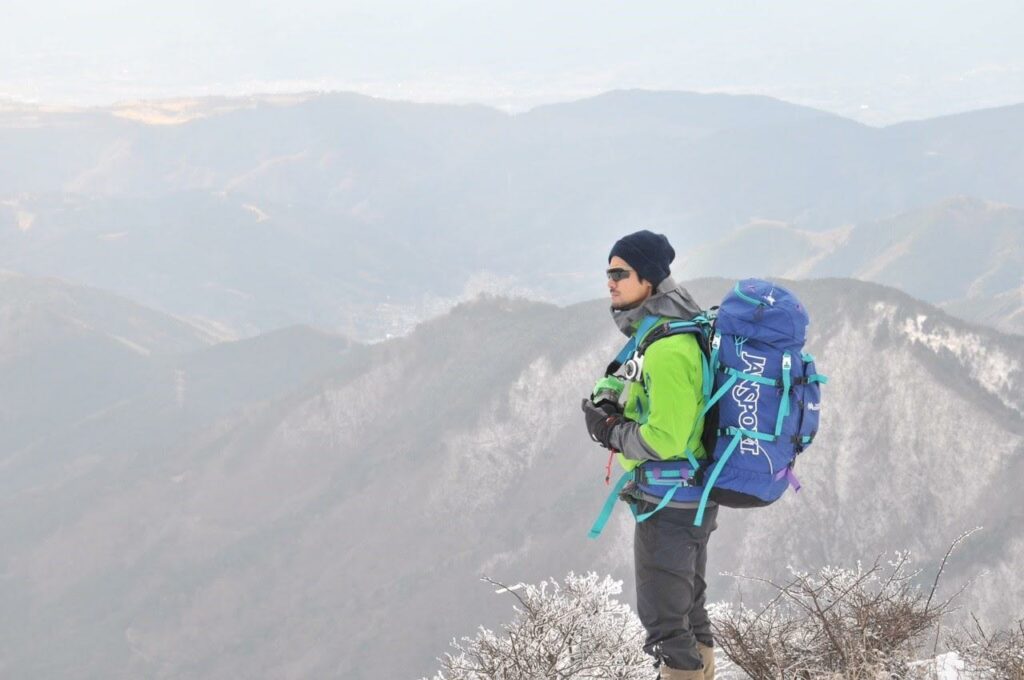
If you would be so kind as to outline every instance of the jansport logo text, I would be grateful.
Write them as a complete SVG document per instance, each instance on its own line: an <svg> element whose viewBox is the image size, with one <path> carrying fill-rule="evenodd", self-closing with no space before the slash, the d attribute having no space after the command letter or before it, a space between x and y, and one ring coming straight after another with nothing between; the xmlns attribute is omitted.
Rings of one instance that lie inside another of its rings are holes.
<svg viewBox="0 0 1024 680"><path fill-rule="evenodd" d="M739 381L732 390L732 395L740 411L738 420L740 428L752 431L758 431L758 414L757 409L760 392L760 384L752 381ZM753 375L762 376L764 372L766 358L744 351L739 355L744 364L743 372ZM755 455L762 453L761 447L758 440L750 438L742 438L739 446L740 452Z"/></svg>

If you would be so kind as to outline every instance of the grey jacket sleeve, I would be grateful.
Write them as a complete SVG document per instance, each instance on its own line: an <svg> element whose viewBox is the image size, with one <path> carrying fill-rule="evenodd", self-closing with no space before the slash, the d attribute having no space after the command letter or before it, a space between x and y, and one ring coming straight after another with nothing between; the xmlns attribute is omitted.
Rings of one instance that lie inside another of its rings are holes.
<svg viewBox="0 0 1024 680"><path fill-rule="evenodd" d="M644 442L640 432L640 425L632 421L624 420L613 429L610 438L612 446L627 458L635 460L652 460L659 461L663 459Z"/></svg>

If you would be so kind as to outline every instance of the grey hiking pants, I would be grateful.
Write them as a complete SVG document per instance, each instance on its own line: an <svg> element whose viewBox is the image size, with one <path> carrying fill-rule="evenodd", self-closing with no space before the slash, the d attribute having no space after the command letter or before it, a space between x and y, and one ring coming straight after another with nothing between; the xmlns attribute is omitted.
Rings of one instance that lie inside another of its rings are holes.
<svg viewBox="0 0 1024 680"><path fill-rule="evenodd" d="M710 622L705 608L707 545L710 534L716 527L717 505L706 509L701 528L693 526L696 510L666 507L643 522L635 524L634 552L638 615L647 633L644 651L671 667L682 670L693 670L702 668L701 657L696 647L697 641L713 647ZM640 500L637 510L646 513L654 508L653 504Z"/></svg>

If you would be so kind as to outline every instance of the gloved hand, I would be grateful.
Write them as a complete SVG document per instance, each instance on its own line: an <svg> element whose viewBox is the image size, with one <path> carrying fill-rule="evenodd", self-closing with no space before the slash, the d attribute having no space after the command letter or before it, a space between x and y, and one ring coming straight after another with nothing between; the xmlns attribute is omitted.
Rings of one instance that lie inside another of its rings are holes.
<svg viewBox="0 0 1024 680"><path fill-rule="evenodd" d="M585 398L582 402L582 409L585 415L588 432L593 440L606 448L611 448L610 438L613 428L620 423L623 418L621 408L616 404L604 403L599 406L594 405L591 400Z"/></svg>

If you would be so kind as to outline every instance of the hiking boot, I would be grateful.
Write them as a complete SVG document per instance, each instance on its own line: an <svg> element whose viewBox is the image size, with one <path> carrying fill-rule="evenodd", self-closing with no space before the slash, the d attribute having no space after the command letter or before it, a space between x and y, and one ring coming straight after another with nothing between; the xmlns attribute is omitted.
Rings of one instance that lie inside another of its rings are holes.
<svg viewBox="0 0 1024 680"><path fill-rule="evenodd" d="M715 676L715 659L713 647L697 642L697 649L702 659L704 665L703 676L703 680L714 680Z"/></svg>
<svg viewBox="0 0 1024 680"><path fill-rule="evenodd" d="M694 670L683 670L672 668L663 663L660 669L660 680L703 680L705 676L704 671L700 669Z"/></svg>

